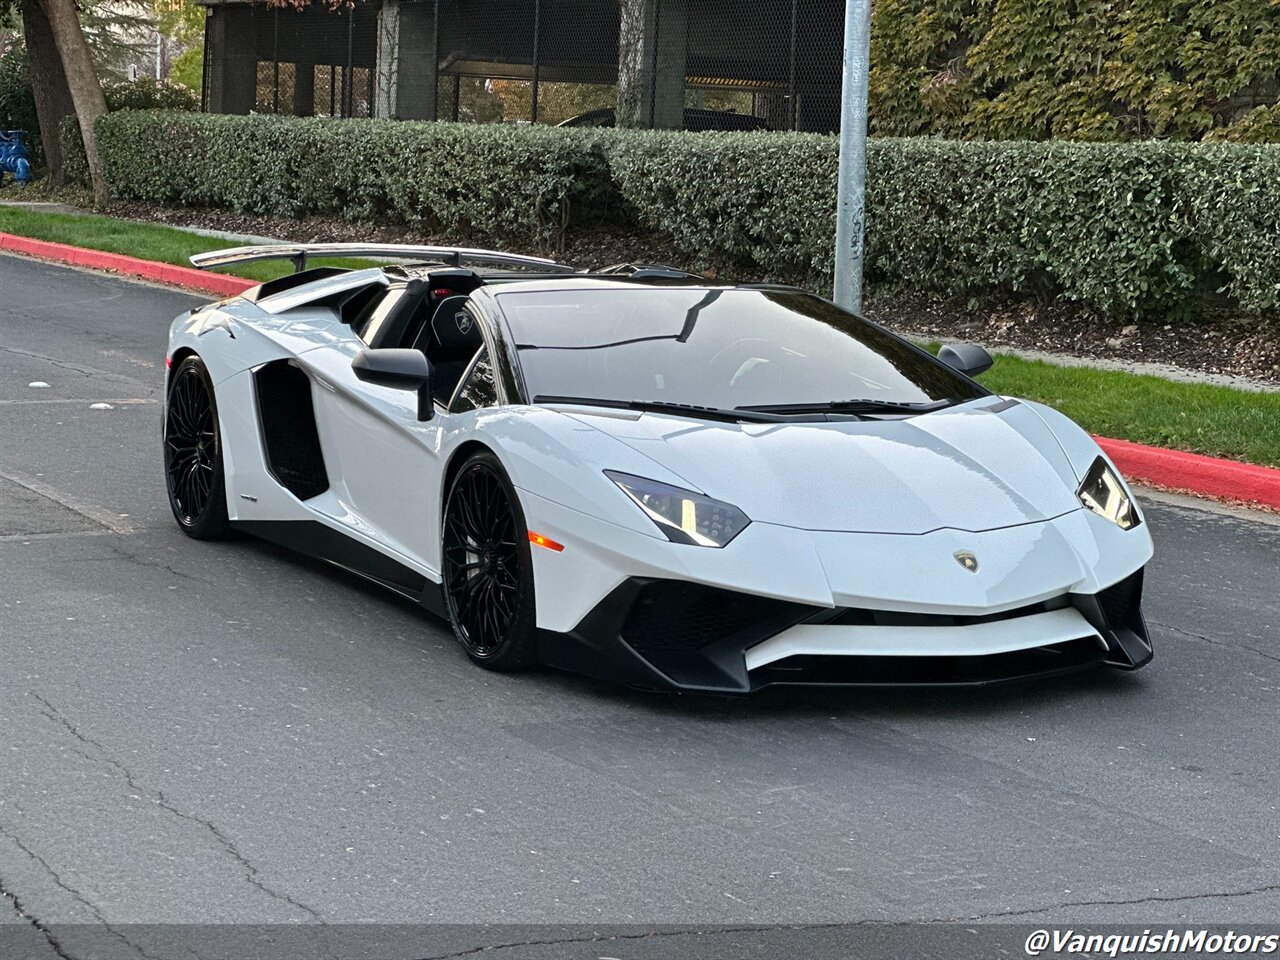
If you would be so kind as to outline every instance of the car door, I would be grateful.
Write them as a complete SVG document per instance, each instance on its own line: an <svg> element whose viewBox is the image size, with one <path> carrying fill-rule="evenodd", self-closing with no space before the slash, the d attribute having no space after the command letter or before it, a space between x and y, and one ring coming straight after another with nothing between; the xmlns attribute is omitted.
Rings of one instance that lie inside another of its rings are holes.
<svg viewBox="0 0 1280 960"><path fill-rule="evenodd" d="M438 577L440 480L442 469L441 439L449 414L437 402L433 419L419 422L417 392L379 386L358 380L352 368L353 359L369 345L353 333L351 337L304 353L298 358L313 378L318 431L331 478L331 493L308 504L358 537L408 559L427 572Z"/></svg>

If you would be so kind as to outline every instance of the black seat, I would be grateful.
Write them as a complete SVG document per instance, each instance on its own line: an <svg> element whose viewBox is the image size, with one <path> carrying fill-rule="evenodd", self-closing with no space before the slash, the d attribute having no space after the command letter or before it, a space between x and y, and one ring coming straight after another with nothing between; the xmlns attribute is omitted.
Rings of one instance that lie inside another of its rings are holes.
<svg viewBox="0 0 1280 960"><path fill-rule="evenodd" d="M463 295L444 297L437 304L430 321L422 329L413 345L427 356L432 368L432 393L438 403L444 404L448 402L471 360L484 344L480 328L470 313L463 309L470 297Z"/></svg>

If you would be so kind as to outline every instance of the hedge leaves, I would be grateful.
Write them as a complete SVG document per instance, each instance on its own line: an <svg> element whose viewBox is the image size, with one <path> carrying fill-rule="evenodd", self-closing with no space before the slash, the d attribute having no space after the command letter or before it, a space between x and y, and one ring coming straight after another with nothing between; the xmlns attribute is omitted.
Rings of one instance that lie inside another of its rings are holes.
<svg viewBox="0 0 1280 960"><path fill-rule="evenodd" d="M291 217L319 214L358 221L387 220L467 238L558 244L571 222L590 217L602 205L597 194L608 185L603 155L591 146L597 135L587 131L450 124L122 111L101 118L98 138L105 172L114 197L162 205L226 208L240 212Z"/></svg>
<svg viewBox="0 0 1280 960"><path fill-rule="evenodd" d="M459 241L558 246L568 231L602 220L634 222L669 235L689 257L729 272L737 270L824 289L830 286L838 142L818 135L563 130L551 128L122 111L100 120L99 137L106 174L115 198L161 205L210 207L291 217L315 214L365 222L398 222ZM1201 293L1223 290L1249 310L1280 308L1280 146L1232 144L974 142L884 138L870 143L867 218L867 274L882 283L953 294L1015 293L1080 301L1115 315L1161 317L1188 311Z"/></svg>

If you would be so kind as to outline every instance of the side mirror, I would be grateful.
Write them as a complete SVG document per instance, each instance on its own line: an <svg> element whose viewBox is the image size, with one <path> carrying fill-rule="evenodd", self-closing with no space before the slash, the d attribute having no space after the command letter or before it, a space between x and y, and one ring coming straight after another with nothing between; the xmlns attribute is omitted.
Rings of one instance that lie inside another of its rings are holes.
<svg viewBox="0 0 1280 960"><path fill-rule="evenodd" d="M364 382L395 389L416 390L418 395L418 420L424 422L432 419L434 407L430 386L430 366L424 354L418 349L362 349L353 360L352 367L357 378Z"/></svg>
<svg viewBox="0 0 1280 960"><path fill-rule="evenodd" d="M979 346L970 344L943 345L937 356L942 363L970 377L975 377L989 370L994 363L993 359L985 349Z"/></svg>

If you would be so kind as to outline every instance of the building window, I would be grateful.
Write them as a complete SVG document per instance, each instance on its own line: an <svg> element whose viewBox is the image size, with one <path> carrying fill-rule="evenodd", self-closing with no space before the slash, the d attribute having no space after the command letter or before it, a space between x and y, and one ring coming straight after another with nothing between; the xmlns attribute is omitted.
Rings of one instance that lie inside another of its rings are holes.
<svg viewBox="0 0 1280 960"><path fill-rule="evenodd" d="M254 111L258 113L275 114L290 114L294 112L296 89L297 65L292 63L284 63L273 61L259 61L257 65L257 79Z"/></svg>
<svg viewBox="0 0 1280 960"><path fill-rule="evenodd" d="M314 66L314 116L367 118L371 116L374 95L373 84L374 73L370 68L357 66L349 70L341 65L325 65Z"/></svg>

